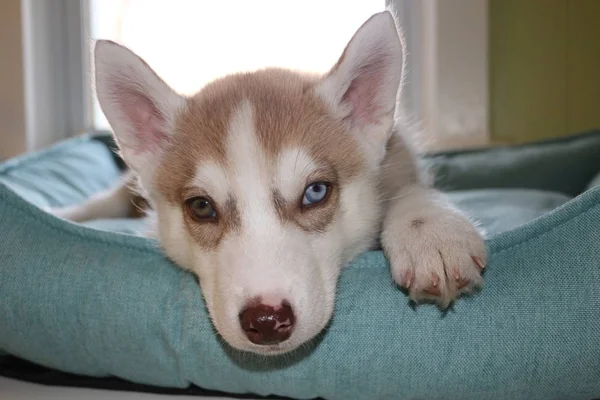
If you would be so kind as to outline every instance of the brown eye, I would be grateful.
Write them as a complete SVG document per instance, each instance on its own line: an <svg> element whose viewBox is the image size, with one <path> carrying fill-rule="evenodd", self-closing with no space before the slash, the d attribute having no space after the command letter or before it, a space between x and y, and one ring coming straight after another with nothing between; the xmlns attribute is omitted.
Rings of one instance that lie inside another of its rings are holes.
<svg viewBox="0 0 600 400"><path fill-rule="evenodd" d="M211 221L216 219L217 215L215 210L211 204L209 200L203 197L195 197L186 201L186 206L192 217L199 221Z"/></svg>

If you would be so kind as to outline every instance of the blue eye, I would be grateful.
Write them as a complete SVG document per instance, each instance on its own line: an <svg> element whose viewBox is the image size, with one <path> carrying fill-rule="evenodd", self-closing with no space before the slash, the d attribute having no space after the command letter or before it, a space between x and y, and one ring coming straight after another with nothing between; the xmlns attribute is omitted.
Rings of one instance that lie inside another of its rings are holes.
<svg viewBox="0 0 600 400"><path fill-rule="evenodd" d="M306 188L302 202L302 206L307 206L314 205L318 203L323 201L326 197L329 190L329 186L325 183L321 182L317 182L311 184Z"/></svg>

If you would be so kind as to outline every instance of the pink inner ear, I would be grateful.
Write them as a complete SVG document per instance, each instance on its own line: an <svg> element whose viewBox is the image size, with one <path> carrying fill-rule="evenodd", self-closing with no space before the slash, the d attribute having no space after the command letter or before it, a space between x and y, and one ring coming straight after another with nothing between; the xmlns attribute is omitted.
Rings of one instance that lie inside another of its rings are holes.
<svg viewBox="0 0 600 400"><path fill-rule="evenodd" d="M368 124L374 124L378 123L382 113L380 96L386 67L385 56L379 56L359 68L355 77L342 98L342 101L351 105L352 111L349 117L353 123L357 124L362 127Z"/></svg>
<svg viewBox="0 0 600 400"><path fill-rule="evenodd" d="M152 100L145 94L128 87L126 88L117 88L115 92L118 102L125 117L128 121L133 131L130 133L134 136L131 141L132 148L136 153L153 152L161 148L165 143L169 139L164 127L165 123L165 117L158 109Z"/></svg>

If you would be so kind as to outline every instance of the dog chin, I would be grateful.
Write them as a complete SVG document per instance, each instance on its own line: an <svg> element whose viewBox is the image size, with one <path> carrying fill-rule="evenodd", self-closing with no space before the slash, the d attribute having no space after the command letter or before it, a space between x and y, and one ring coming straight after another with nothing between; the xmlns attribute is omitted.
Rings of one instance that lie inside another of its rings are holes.
<svg viewBox="0 0 600 400"><path fill-rule="evenodd" d="M302 345L304 342L292 341L294 342L286 341L281 343L269 345L257 345L245 340L236 340L234 341L225 339L221 336L225 344L233 350L242 352L255 354L259 356L276 356L292 352Z"/></svg>
<svg viewBox="0 0 600 400"><path fill-rule="evenodd" d="M262 346L254 346L245 350L259 355L268 356L276 356L288 353L298 348L298 346L293 346L287 343L279 343L281 344Z"/></svg>

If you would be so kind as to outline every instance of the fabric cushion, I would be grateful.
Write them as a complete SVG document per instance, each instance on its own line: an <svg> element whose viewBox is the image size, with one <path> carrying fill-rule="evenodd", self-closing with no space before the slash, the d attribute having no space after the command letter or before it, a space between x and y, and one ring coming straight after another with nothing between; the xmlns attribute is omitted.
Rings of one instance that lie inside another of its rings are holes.
<svg viewBox="0 0 600 400"><path fill-rule="evenodd" d="M69 223L46 214L39 207L74 203L116 180L119 170L105 144L84 136L31 156L7 162L0 171L0 350L54 369L92 376L115 376L134 382L167 387L185 387L192 383L201 387L234 393L273 394L297 398L358 399L435 398L488 399L594 398L600 396L600 268L597 248L600 241L600 187L569 199L576 185L554 184L543 168L537 169L538 183L528 190L520 190L535 172L529 170L524 181L515 180L512 190L489 192L506 186L494 181L495 165L504 165L497 151L433 156L431 160L456 179L454 187L462 208L491 218L485 223L495 232L489 240L490 262L485 272L486 284L480 293L456 303L451 311L442 315L434 306L410 308L406 296L391 284L387 263L381 251L366 252L347 267L341 275L334 319L328 329L313 344L286 356L265 358L235 351L217 339L194 278L165 260L154 241L115 232L111 221L96 221L87 226ZM488 180L474 192L469 179L462 181L459 169L474 175L465 159L487 153ZM524 166L528 157L542 159L546 146L563 156L553 144L538 144L536 156L516 157L523 148L503 149ZM572 138L563 148L572 150L577 141L600 143L600 134ZM571 182L583 180L573 167ZM131 230L128 220L119 222L122 230ZM587 162L580 172L587 175Z"/></svg>

